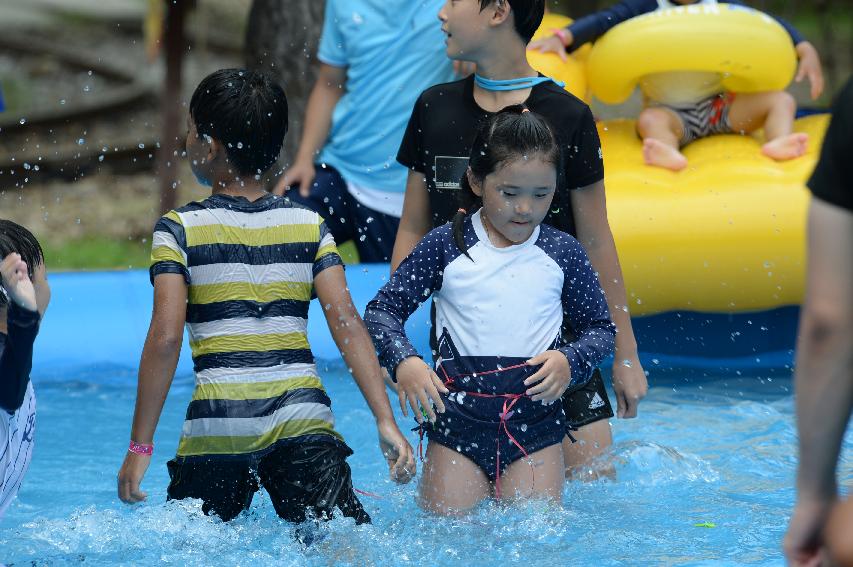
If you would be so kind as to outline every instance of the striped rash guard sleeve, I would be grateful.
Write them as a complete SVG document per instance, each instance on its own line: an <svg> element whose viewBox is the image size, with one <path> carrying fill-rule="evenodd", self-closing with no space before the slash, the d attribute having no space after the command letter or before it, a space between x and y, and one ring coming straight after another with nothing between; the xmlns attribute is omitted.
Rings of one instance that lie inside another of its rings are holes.
<svg viewBox="0 0 853 567"><path fill-rule="evenodd" d="M319 228L319 236L318 249L314 259L312 271L314 277L324 270L330 267L344 264L340 256L333 236L325 221L318 216Z"/></svg>
<svg viewBox="0 0 853 567"><path fill-rule="evenodd" d="M396 368L404 359L414 356L422 358L406 336L404 326L407 319L420 305L441 288L444 268L446 266L444 248L449 239L450 225L445 225L427 234L419 243L412 252L400 265L388 281L368 304L364 319L379 356L380 361L396 382Z"/></svg>
<svg viewBox="0 0 853 567"><path fill-rule="evenodd" d="M574 339L559 350L565 354L571 367L571 385L585 382L591 377L594 370L608 356L613 352L615 341L615 327L611 320L604 291L584 249L577 241L573 241L573 246L567 248L566 253L559 258L558 262L564 273L562 300L565 320L571 328Z"/></svg>
<svg viewBox="0 0 853 567"><path fill-rule="evenodd" d="M157 275L167 273L182 274L188 286L191 282L190 275L187 264L187 248L186 233L180 216L174 209L159 219L155 226L152 241L151 264L149 272L152 285Z"/></svg>

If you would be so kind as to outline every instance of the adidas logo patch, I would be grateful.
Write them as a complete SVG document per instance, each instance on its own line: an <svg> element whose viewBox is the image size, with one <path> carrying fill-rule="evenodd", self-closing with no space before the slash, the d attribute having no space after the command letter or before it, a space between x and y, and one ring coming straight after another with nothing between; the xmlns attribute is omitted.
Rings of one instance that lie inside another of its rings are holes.
<svg viewBox="0 0 853 567"><path fill-rule="evenodd" d="M605 404L604 400L602 399L600 395L596 392L590 402L588 409L592 410L597 409L604 406Z"/></svg>

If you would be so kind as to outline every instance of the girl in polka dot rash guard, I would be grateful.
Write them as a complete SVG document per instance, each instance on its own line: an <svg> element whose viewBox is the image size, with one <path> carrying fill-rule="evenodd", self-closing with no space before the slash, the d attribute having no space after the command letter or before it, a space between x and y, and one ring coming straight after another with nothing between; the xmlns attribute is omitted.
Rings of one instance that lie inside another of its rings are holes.
<svg viewBox="0 0 853 567"><path fill-rule="evenodd" d="M368 306L364 317L382 362L395 380L404 414L409 403L428 441L425 464L419 491L421 505L429 511L449 515L463 513L488 497L561 499L564 472L561 442L566 430L563 406L557 402L567 387L589 381L594 369L613 351L615 330L609 316L605 295L581 245L569 235L542 223L554 195L561 158L553 133L543 118L518 105L493 116L480 125L460 191L460 208L453 221L432 231L421 241ZM403 323L431 295L435 304L433 368L426 364L407 339ZM570 337L560 331L564 315L571 324Z"/></svg>

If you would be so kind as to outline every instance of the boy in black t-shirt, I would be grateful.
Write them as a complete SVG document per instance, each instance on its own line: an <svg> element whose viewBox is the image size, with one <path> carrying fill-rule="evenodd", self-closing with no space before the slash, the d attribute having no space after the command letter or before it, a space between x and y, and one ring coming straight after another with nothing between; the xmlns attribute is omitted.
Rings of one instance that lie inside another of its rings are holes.
<svg viewBox="0 0 853 567"><path fill-rule="evenodd" d="M809 210L807 288L801 314L795 376L799 441L799 461L797 483L797 503L783 544L790 565L818 564L825 541L834 564L853 566L853 498L837 505L838 493L836 474L837 462L848 422L853 411L853 290L853 135L853 79L850 79L837 98L818 164L808 184L814 196Z"/></svg>
<svg viewBox="0 0 853 567"><path fill-rule="evenodd" d="M438 15L447 38L447 54L451 59L475 61L479 76L436 86L422 93L415 106L397 160L410 169L401 221L391 260L395 269L429 230L450 220L458 208L456 196L479 121L509 105L522 104L546 118L558 138L563 162L553 203L545 222L578 238L583 244L607 294L611 315L618 329L613 377L619 417L636 417L637 404L647 391L647 382L638 357L616 250L607 220L600 141L589 106L551 82L540 82L526 60L526 45L541 22L545 0L458 0L446 3ZM596 373L580 390L568 390L563 399L569 427L580 443L572 444L567 436L563 443L568 475L613 443L607 418L613 415L600 374ZM493 90L483 87L493 80L511 83L510 90Z"/></svg>

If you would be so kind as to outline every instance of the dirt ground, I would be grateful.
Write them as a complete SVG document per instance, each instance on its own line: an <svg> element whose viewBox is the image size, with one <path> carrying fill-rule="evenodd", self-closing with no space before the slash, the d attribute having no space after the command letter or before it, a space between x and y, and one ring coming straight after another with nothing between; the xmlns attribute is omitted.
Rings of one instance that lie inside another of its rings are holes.
<svg viewBox="0 0 853 567"><path fill-rule="evenodd" d="M153 168L154 152L140 154L137 172L111 166L109 160L98 163L99 153L107 155L115 146L146 145L150 148L159 136L159 114L156 97L140 102L132 112L114 113L61 128L47 136L42 132L22 139L0 131L0 156L29 155L27 169L14 172L0 169L0 217L9 218L30 228L48 248L61 250L87 245L87 241L147 244L159 210L159 185ZM132 70L140 80L157 84L163 72L162 63L147 61L141 27L147 3L139 0L124 0L112 3L111 11L101 12L92 0L57 1L49 0L0 0L0 32L22 33L22 27L33 36L65 45L73 52L102 54L109 64ZM8 107L3 116L28 117L33 112L55 109L96 97L107 90L108 82L81 71L62 70L58 75L56 59L0 51L0 78ZM188 25L191 43L184 62L184 102L189 98L193 86L206 74L218 68L244 65L240 45L249 1L202 0ZM82 150L94 150L95 159L70 179L39 175L38 159L56 147L79 144ZM206 197L206 190L197 184L185 160L179 159L178 203ZM231 29L214 40L209 35L210 19L221 19L224 11ZM84 253L67 268L85 267L89 253ZM114 267L127 267L129 263L117 258Z"/></svg>

